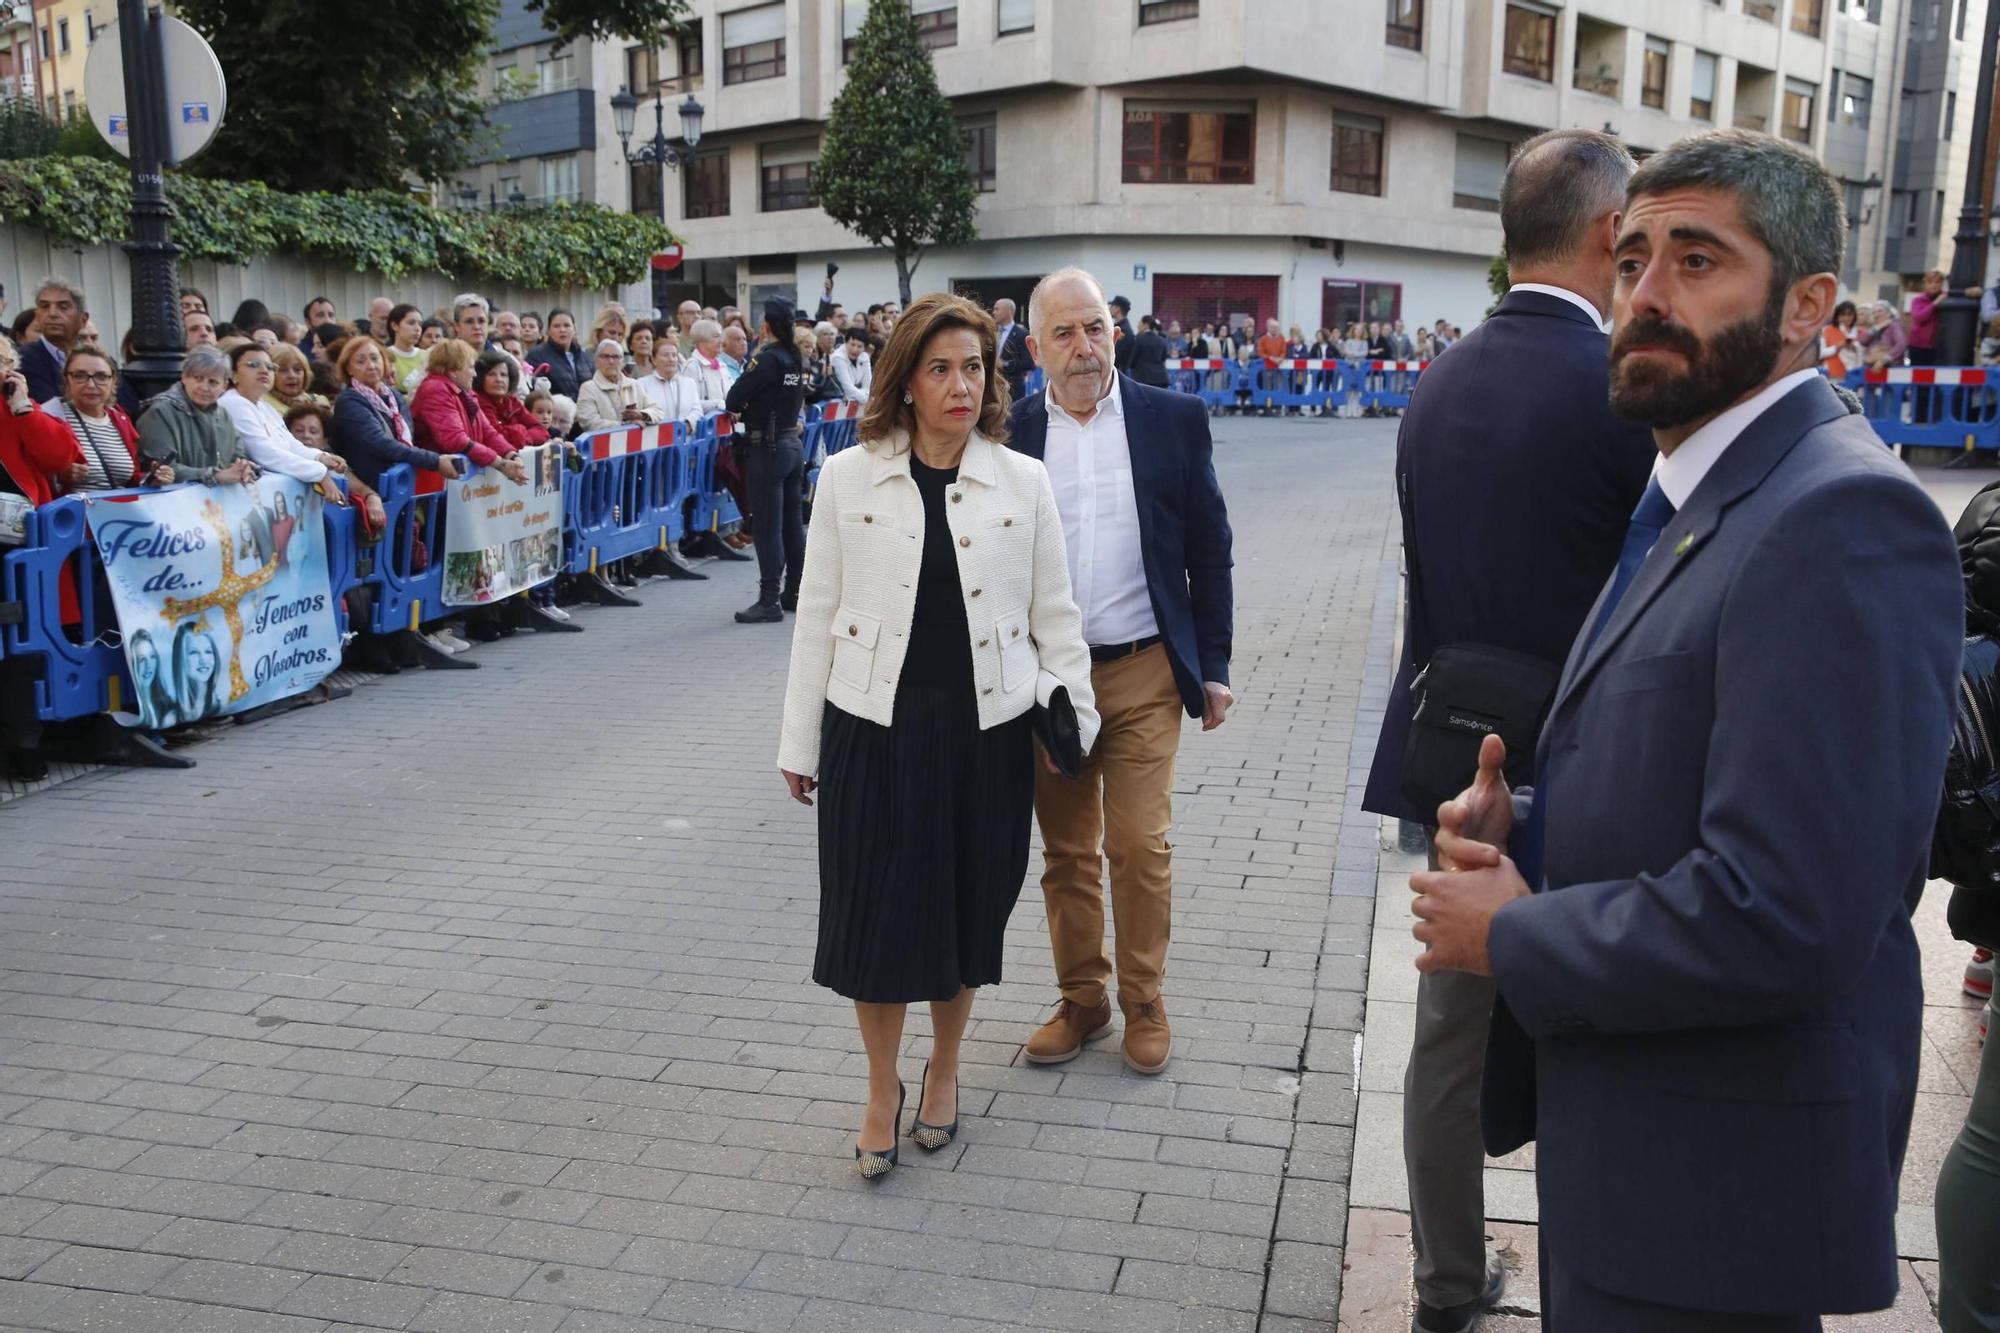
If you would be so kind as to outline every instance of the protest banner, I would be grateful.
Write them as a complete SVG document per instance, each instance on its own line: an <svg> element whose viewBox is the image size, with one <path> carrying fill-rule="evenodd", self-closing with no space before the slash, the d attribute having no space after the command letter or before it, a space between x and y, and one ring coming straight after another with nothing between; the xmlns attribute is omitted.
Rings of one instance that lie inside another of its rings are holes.
<svg viewBox="0 0 2000 1333"><path fill-rule="evenodd" d="M541 445L521 450L516 456L526 469L526 481L516 484L492 466L447 485L442 602L457 606L489 603L554 579L562 558L562 461L560 445Z"/></svg>
<svg viewBox="0 0 2000 1333"><path fill-rule="evenodd" d="M339 667L340 637L330 586L321 497L301 482L267 473L252 485L182 486L125 500L89 500L87 513L113 600L135 696L128 710L146 730L180 726L274 702L310 688Z"/></svg>

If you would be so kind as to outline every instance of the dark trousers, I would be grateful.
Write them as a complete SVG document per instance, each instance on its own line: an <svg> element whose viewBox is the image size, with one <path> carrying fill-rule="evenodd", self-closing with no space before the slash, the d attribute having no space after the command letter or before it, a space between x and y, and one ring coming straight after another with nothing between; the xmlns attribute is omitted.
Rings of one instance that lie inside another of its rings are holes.
<svg viewBox="0 0 2000 1333"><path fill-rule="evenodd" d="M42 737L43 725L36 711L34 690L41 677L41 658L20 657L0 660L0 748L30 750L38 747Z"/></svg>
<svg viewBox="0 0 2000 1333"><path fill-rule="evenodd" d="M1403 1143L1411 1206L1415 1288L1420 1298L1437 1307L1458 1305L1479 1298L1486 1283L1486 1237L1483 1180L1485 1158L1479 1115L1485 1053L1495 994L1492 979L1461 972L1432 972L1419 977L1413 1044L1404 1080ZM1429 849L1429 868L1438 869L1434 842Z"/></svg>
<svg viewBox="0 0 2000 1333"><path fill-rule="evenodd" d="M1938 1313L1943 1333L1995 1333L2000 1330L2000 1030L1990 1034L1983 1052L1966 1124L1946 1158L1937 1182L1934 1207L1940 1250L1940 1284Z"/></svg>
<svg viewBox="0 0 2000 1333"><path fill-rule="evenodd" d="M1615 1294L1589 1285L1561 1263L1544 1242L1539 1245L1544 1333L1821 1333L1823 1324L1818 1314L1762 1315L1733 1314L1656 1304Z"/></svg>
<svg viewBox="0 0 2000 1333"><path fill-rule="evenodd" d="M755 547L759 565L761 602L778 601L781 583L795 588L802 574L806 542L802 505L804 456L801 437L793 434L768 444L753 444L746 449L746 480L754 516Z"/></svg>

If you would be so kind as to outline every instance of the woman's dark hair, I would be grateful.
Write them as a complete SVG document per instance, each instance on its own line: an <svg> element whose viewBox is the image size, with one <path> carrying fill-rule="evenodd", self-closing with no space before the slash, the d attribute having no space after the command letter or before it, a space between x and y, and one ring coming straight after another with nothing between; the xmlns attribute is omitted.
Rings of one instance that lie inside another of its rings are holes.
<svg viewBox="0 0 2000 1333"><path fill-rule="evenodd" d="M474 364L474 389L479 392L485 392L484 385L486 377L496 367L504 366L507 371L509 393L515 392L519 384L519 368L511 357L502 352L490 350L480 353Z"/></svg>
<svg viewBox="0 0 2000 1333"><path fill-rule="evenodd" d="M898 429L914 436L916 421L913 407L902 401L906 387L915 377L927 346L937 333L959 328L972 330L979 343L983 364L984 386L976 424L979 434L994 442L1006 442L1009 389L998 368L996 352L997 326L983 307L964 297L934 292L916 300L901 314L880 355L875 358L869 399L856 433L865 446L886 440Z"/></svg>
<svg viewBox="0 0 2000 1333"><path fill-rule="evenodd" d="M543 320L542 325L545 339L550 339L552 335L552 326L557 317L568 317L572 324L572 343L576 343L575 328L576 321L573 312L565 308L558 307L551 309Z"/></svg>
<svg viewBox="0 0 2000 1333"><path fill-rule="evenodd" d="M316 398L307 398L296 403L284 413L284 422L288 427L298 420L308 416L317 417L329 431L332 421L332 409L323 401Z"/></svg>
<svg viewBox="0 0 2000 1333"><path fill-rule="evenodd" d="M1835 308L1832 315L1832 324L1837 326L1843 315L1854 316L1858 317L1857 305L1852 300L1842 300Z"/></svg>
<svg viewBox="0 0 2000 1333"><path fill-rule="evenodd" d="M253 341L244 343L232 349L229 353L232 372L240 367L240 363L244 357L254 352L264 352L269 356L269 351Z"/></svg>
<svg viewBox="0 0 2000 1333"><path fill-rule="evenodd" d="M431 317L424 320L420 334L420 340L423 331L434 329L447 336L450 332L450 326L444 321L435 317Z"/></svg>
<svg viewBox="0 0 2000 1333"><path fill-rule="evenodd" d="M271 319L271 312L264 303L253 298L242 301L232 315L228 323L245 332L259 328L269 323Z"/></svg>
<svg viewBox="0 0 2000 1333"><path fill-rule="evenodd" d="M419 307L406 302L393 306L387 317L386 324L391 331L405 318L411 313L421 313Z"/></svg>
<svg viewBox="0 0 2000 1333"><path fill-rule="evenodd" d="M18 343L24 336L29 326L36 317L37 312L35 308L31 306L18 313L11 326L12 339Z"/></svg>
<svg viewBox="0 0 2000 1333"><path fill-rule="evenodd" d="M311 332L312 339L316 346L326 346L337 340L352 336L354 330L336 323L323 323L312 327Z"/></svg>

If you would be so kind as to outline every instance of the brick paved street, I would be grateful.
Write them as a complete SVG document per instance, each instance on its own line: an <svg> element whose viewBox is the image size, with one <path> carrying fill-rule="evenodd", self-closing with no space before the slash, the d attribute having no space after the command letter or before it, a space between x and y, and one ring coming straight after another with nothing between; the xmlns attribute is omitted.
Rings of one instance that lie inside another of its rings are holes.
<svg viewBox="0 0 2000 1333"><path fill-rule="evenodd" d="M580 611L589 634L480 647L478 674L406 674L193 748L191 773L98 770L0 807L0 1327L180 1333L385 1329L605 1333L626 1328L1284 1330L1330 1327L1339 1299L1379 829L1352 808L1384 698L1397 592L1388 479L1392 423L1221 422L1218 461L1238 531L1236 713L1218 734L1188 733L1178 782L1176 938L1167 994L1178 1050L1164 1078L1126 1074L1111 1042L1056 1071L1022 1066L1016 1048L1053 995L1038 894L1030 883L1009 933L1009 982L982 996L969 1037L961 1143L868 1189L853 1176L850 1147L865 1080L850 1008L808 982L816 897L811 814L786 802L772 766L788 631L729 624L751 587L747 566L712 567L709 584L649 584L642 609ZM913 1012L908 1079L917 1079L927 1023Z"/></svg>

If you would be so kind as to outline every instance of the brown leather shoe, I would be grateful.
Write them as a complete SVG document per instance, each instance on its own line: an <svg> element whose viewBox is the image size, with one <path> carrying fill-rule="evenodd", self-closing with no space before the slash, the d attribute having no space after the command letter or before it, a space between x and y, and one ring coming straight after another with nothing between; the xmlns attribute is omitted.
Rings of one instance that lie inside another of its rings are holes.
<svg viewBox="0 0 2000 1333"><path fill-rule="evenodd" d="M1169 1062L1172 1042L1170 1028L1160 1001L1156 999L1126 1010L1123 1055L1125 1065L1136 1073L1154 1075L1163 1071Z"/></svg>
<svg viewBox="0 0 2000 1333"><path fill-rule="evenodd" d="M1068 1062L1080 1054L1084 1044L1108 1034L1112 1027L1112 1007L1108 999L1091 1008L1086 1008L1066 999L1061 1000L1053 1017L1029 1038L1022 1052L1029 1063L1048 1065Z"/></svg>

